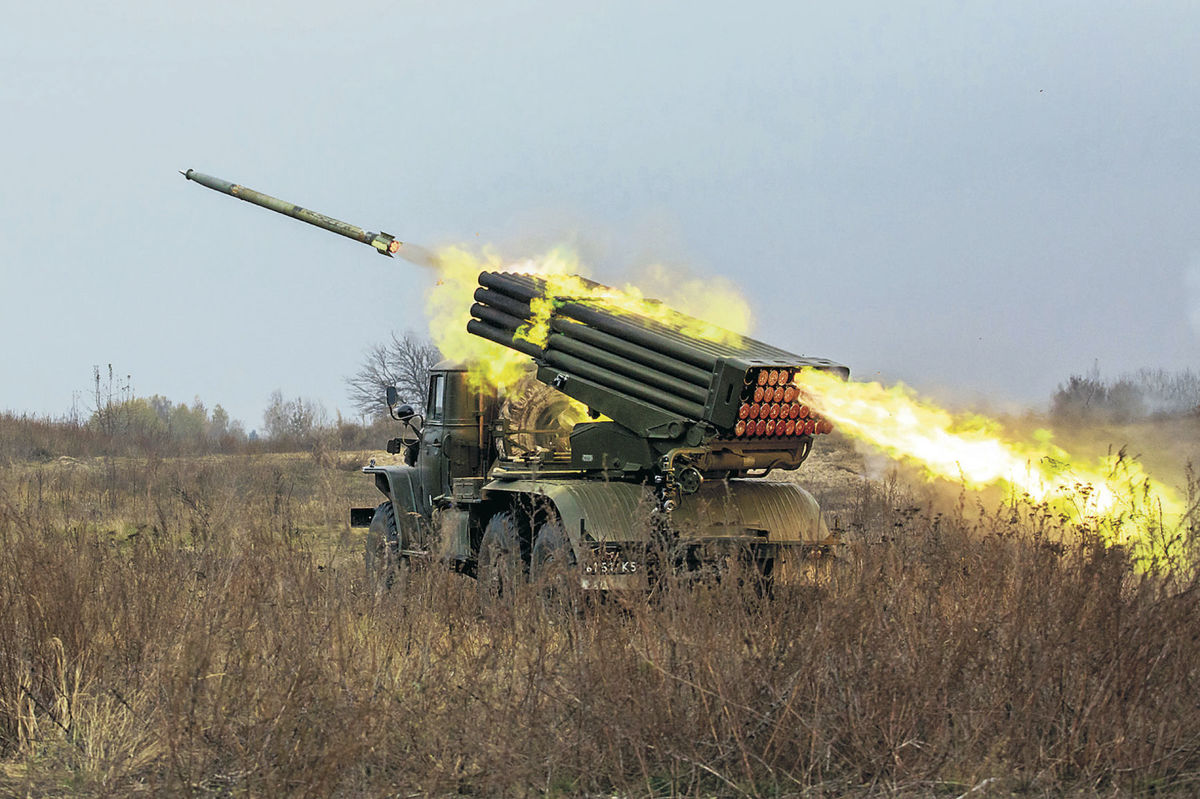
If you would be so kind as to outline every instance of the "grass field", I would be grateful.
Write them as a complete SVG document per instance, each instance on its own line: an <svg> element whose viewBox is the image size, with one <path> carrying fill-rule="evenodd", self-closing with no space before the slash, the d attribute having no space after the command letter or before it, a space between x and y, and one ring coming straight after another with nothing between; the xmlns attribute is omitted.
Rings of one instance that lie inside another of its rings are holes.
<svg viewBox="0 0 1200 799"><path fill-rule="evenodd" d="M215 456L185 459L65 459L0 465L0 795L381 796L439 795L806 796L1194 795L1200 788L1200 587L1192 574L1138 574L1123 554L1079 535L1046 509L940 498L903 478L866 480L861 459L845 444L827 447L796 477L811 485L849 540L843 559L804 584L778 587L770 599L731 580L600 602L546 603L532 590L505 604L481 605L470 579L433 568L413 568L388 592L365 578L359 533L346 527L346 507L375 504L379 495L357 469L370 454Z"/></svg>

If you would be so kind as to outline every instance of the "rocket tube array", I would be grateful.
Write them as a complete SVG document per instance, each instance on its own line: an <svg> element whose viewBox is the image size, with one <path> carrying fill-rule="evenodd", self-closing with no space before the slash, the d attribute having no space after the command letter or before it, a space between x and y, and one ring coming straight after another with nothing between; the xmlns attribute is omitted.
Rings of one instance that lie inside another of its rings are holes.
<svg viewBox="0 0 1200 799"><path fill-rule="evenodd" d="M691 420L706 420L706 403L718 364L721 346L689 337L657 321L624 314L619 316L583 298L551 297L543 280L533 276L512 273L482 272L479 277L480 288L475 291L468 332L516 350L557 369ZM795 387L785 385L793 369L748 369L735 424L724 433L740 438L773 438L810 435L832 431L832 425L798 402ZM543 347L526 338L535 318L530 302L544 297L555 302Z"/></svg>
<svg viewBox="0 0 1200 799"><path fill-rule="evenodd" d="M811 408L800 401L798 388L791 382L795 377L795 369L758 368L747 372L738 412L738 421L733 429L736 438L764 438L827 434L833 431L833 423L822 418Z"/></svg>
<svg viewBox="0 0 1200 799"><path fill-rule="evenodd" d="M514 349L566 372L691 420L701 420L712 374L698 365L705 359L691 353L690 364L677 357L681 349L674 341L663 349L673 349L675 354L665 354L647 346L661 343L633 324L577 302L567 301L556 307L545 348L517 334L531 326L534 315L528 301L546 296L543 282L525 275L484 272L480 276L481 287L476 292L467 331Z"/></svg>

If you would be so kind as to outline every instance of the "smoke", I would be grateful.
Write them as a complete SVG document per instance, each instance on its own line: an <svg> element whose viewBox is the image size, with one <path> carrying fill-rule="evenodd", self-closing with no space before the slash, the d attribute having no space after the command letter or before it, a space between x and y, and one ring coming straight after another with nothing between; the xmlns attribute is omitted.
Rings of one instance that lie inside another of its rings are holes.
<svg viewBox="0 0 1200 799"><path fill-rule="evenodd" d="M409 262L422 267L432 269L439 269L441 265L436 254L424 247L409 242L405 242L400 244L395 254L399 257Z"/></svg>
<svg viewBox="0 0 1200 799"><path fill-rule="evenodd" d="M682 267L655 263L640 269L635 284L649 297L655 297L682 313L705 320L720 328L743 335L751 331L753 313L738 284L723 277L694 275Z"/></svg>

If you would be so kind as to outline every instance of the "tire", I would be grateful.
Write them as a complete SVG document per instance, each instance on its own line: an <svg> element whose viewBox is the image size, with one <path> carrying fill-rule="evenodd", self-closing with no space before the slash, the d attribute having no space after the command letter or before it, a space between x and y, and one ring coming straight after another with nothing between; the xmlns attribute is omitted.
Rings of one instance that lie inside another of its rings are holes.
<svg viewBox="0 0 1200 799"><path fill-rule="evenodd" d="M520 530L513 513L505 511L492 516L485 529L479 549L477 572L477 582L481 601L490 602L500 599L510 600L518 586L526 582L525 563L522 551Z"/></svg>
<svg viewBox="0 0 1200 799"><path fill-rule="evenodd" d="M560 521L555 519L540 526L534 539L530 561L531 580L550 588L566 587L571 579L578 580L576 557Z"/></svg>
<svg viewBox="0 0 1200 799"><path fill-rule="evenodd" d="M403 560L401 553L402 541L393 505L389 500L377 506L366 535L364 553L367 581L377 588L389 589L393 587Z"/></svg>
<svg viewBox="0 0 1200 799"><path fill-rule="evenodd" d="M583 606L582 584L576 556L560 520L556 518L540 526L535 537L530 560L530 571L531 581L537 588L547 609L578 612Z"/></svg>

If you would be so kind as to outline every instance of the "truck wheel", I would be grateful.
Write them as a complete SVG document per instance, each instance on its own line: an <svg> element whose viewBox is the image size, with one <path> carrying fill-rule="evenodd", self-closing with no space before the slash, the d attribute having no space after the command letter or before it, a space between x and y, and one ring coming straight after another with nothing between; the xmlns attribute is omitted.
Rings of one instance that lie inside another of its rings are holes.
<svg viewBox="0 0 1200 799"><path fill-rule="evenodd" d="M481 599L486 602L502 597L510 598L517 585L525 581L525 564L522 556L519 526L512 512L501 512L491 517L485 529L479 549L477 573L477 581Z"/></svg>
<svg viewBox="0 0 1200 799"><path fill-rule="evenodd" d="M547 599L554 600L561 597L567 592L579 586L579 576L576 567L576 558L561 523L558 519L540 525L531 552L530 579L536 583Z"/></svg>
<svg viewBox="0 0 1200 799"><path fill-rule="evenodd" d="M575 552L571 552L571 542L566 539L566 532L563 528L563 523L556 520L542 524L533 540L533 551L529 555L529 576L538 581L561 581L564 576L569 575L575 578Z"/></svg>
<svg viewBox="0 0 1200 799"><path fill-rule="evenodd" d="M377 506L366 535L364 555L367 578L369 582L380 588L391 588L395 581L397 572L401 564L401 539L393 505L389 500Z"/></svg>

